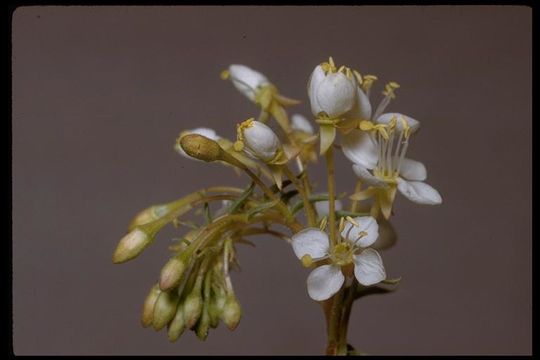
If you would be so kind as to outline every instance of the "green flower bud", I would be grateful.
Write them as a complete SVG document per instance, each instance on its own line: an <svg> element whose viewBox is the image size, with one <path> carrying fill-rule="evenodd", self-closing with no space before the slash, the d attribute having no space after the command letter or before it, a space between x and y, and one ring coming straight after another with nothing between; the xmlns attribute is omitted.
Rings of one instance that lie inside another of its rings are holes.
<svg viewBox="0 0 540 360"><path fill-rule="evenodd" d="M143 307L141 322L143 327L147 327L152 325L154 308L156 302L161 292L157 284L152 287L152 288L148 294L144 302Z"/></svg>
<svg viewBox="0 0 540 360"><path fill-rule="evenodd" d="M169 341L173 342L177 340L183 333L185 329L184 310L183 303L180 303L177 308L175 316L169 325L168 330L168 337Z"/></svg>
<svg viewBox="0 0 540 360"><path fill-rule="evenodd" d="M169 210L169 205L154 205L140 212L136 215L128 226L128 230L130 231L134 230L137 226L143 225L149 223L158 219L165 215Z"/></svg>
<svg viewBox="0 0 540 360"><path fill-rule="evenodd" d="M202 341L206 340L206 339L208 335L210 318L209 319L208 308L209 307L205 306L202 313L201 317L197 325L196 332L197 337Z"/></svg>
<svg viewBox="0 0 540 360"><path fill-rule="evenodd" d="M235 294L231 294L227 297L221 316L221 318L226 325L230 330L234 330L240 321L241 315L241 308L239 303L234 295Z"/></svg>
<svg viewBox="0 0 540 360"><path fill-rule="evenodd" d="M182 136L179 140L180 144L183 150L190 156L194 158L208 162L216 161L221 159L223 151L219 144L215 141L208 138L204 136L196 134L189 134Z"/></svg>
<svg viewBox="0 0 540 360"><path fill-rule="evenodd" d="M214 293L211 299L210 299L208 311L210 322L210 326L215 329L218 325L227 298L223 291L218 292L220 293Z"/></svg>
<svg viewBox="0 0 540 360"><path fill-rule="evenodd" d="M136 229L130 232L121 239L113 255L113 263L122 263L130 260L134 258L140 254L153 240L153 236L150 236L140 228L136 228Z"/></svg>
<svg viewBox="0 0 540 360"><path fill-rule="evenodd" d="M168 324L175 316L179 299L176 289L171 290L173 291L165 292L161 292L155 304L154 308L152 325L155 330L158 331Z"/></svg>
<svg viewBox="0 0 540 360"><path fill-rule="evenodd" d="M203 302L202 297L200 291L200 287L197 292L197 287L195 287L193 291L186 297L184 304L184 314L186 327L190 329L194 327L201 315L203 306Z"/></svg>
<svg viewBox="0 0 540 360"><path fill-rule="evenodd" d="M166 291L178 285L187 267L185 262L181 256L177 256L170 259L165 265L162 269L160 275L159 286L161 290Z"/></svg>

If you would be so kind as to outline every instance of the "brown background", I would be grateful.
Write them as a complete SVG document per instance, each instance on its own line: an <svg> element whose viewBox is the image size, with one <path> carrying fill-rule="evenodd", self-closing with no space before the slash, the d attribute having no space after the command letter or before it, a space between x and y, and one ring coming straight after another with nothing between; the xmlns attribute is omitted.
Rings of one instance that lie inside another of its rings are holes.
<svg viewBox="0 0 540 360"><path fill-rule="evenodd" d="M421 119L423 128L410 147L410 156L425 162L429 173L428 182L439 190L445 201L440 207L418 206L398 196L394 223L401 237L395 247L382 254L390 276L404 279L395 295L369 297L355 305L351 322L351 343L372 354L528 354L531 350L531 9L526 7L320 7L19 7L13 15L13 272L14 350L18 354L318 354L324 351L325 331L319 305L308 298L304 284L308 271L302 267L287 244L268 238L257 238L257 248L240 247L241 270L232 277L245 314L234 334L221 326L202 344L190 332L171 345L164 334L139 327L141 303L167 257L168 229L141 258L121 266L111 264L111 255L133 214L146 206L178 198L184 193L219 183L244 185L248 181L225 168L188 161L171 150L178 131L199 126L215 127L222 136L234 137L236 123L257 114L257 110L227 82L219 80L219 72L231 63L243 63L263 72L287 95L304 101L294 110L308 115L306 83L312 68L332 54L336 61L379 76L378 93L383 82L396 79L402 86L390 109ZM338 158L338 184L340 191L350 191L355 181L348 161ZM322 163L318 173L321 191L324 184Z"/></svg>

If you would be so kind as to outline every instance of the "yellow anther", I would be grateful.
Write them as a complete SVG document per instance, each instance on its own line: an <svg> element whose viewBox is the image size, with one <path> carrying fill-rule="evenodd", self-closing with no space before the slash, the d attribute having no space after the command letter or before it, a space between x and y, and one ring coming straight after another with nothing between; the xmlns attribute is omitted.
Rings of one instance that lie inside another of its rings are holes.
<svg viewBox="0 0 540 360"><path fill-rule="evenodd" d="M336 67L333 59L330 55L329 59L329 63L331 66L331 67L335 69Z"/></svg>
<svg viewBox="0 0 540 360"><path fill-rule="evenodd" d="M372 82L377 80L378 78L374 75L372 75L368 74L363 77L364 81L368 81Z"/></svg>
<svg viewBox="0 0 540 360"><path fill-rule="evenodd" d="M227 70L223 70L220 74L220 78L223 80L227 80L230 76L230 72Z"/></svg>
<svg viewBox="0 0 540 360"><path fill-rule="evenodd" d="M321 231L324 231L326 227L328 220L327 216L323 217L320 223L319 227Z"/></svg>
<svg viewBox="0 0 540 360"><path fill-rule="evenodd" d="M364 231L360 231L362 232L359 232L357 239L358 240L368 235L368 233Z"/></svg>
<svg viewBox="0 0 540 360"><path fill-rule="evenodd" d="M353 73L359 85L362 85L363 82L361 74L358 71L354 70L353 69Z"/></svg>
<svg viewBox="0 0 540 360"><path fill-rule="evenodd" d="M385 127L378 127L377 125L377 129L381 135L385 140L389 140L389 136L387 131Z"/></svg>
<svg viewBox="0 0 540 360"><path fill-rule="evenodd" d="M362 120L359 125L359 128L364 131L369 131L375 128L374 124L371 121L367 120Z"/></svg>
<svg viewBox="0 0 540 360"><path fill-rule="evenodd" d="M343 64L338 70L337 72L344 72L346 68Z"/></svg>
<svg viewBox="0 0 540 360"><path fill-rule="evenodd" d="M340 221L338 228L338 231L341 233L343 230L345 225L344 222L345 219L342 217L341 216Z"/></svg>
<svg viewBox="0 0 540 360"><path fill-rule="evenodd" d="M391 131L396 127L397 123L397 118L394 114L391 119L388 125L390 131Z"/></svg>
<svg viewBox="0 0 540 360"><path fill-rule="evenodd" d="M244 143L240 140L239 140L235 142L233 146L234 150L238 152L242 151L244 147Z"/></svg>
<svg viewBox="0 0 540 360"><path fill-rule="evenodd" d="M387 83L383 92L384 95L389 97L393 99L395 96L394 90L400 87L400 85L396 82L392 81L388 83Z"/></svg>
<svg viewBox="0 0 540 360"><path fill-rule="evenodd" d="M346 218L347 221L355 226L359 227L360 226L358 222L355 221L352 217L348 216Z"/></svg>
<svg viewBox="0 0 540 360"><path fill-rule="evenodd" d="M305 267L309 267L313 265L313 259L308 253L301 258L302 265Z"/></svg>
<svg viewBox="0 0 540 360"><path fill-rule="evenodd" d="M399 119L401 121L403 128L405 138L408 139L410 135L411 129L411 128L406 120L403 116L400 116Z"/></svg>
<svg viewBox="0 0 540 360"><path fill-rule="evenodd" d="M237 139L241 141L242 139L243 141L243 131L248 128L252 127L254 124L254 118L250 118L237 125Z"/></svg>

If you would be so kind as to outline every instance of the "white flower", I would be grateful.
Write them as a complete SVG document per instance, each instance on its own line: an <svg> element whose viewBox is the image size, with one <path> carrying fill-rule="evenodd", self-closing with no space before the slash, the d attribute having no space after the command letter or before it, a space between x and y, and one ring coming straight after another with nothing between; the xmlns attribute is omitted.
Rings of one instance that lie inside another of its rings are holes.
<svg viewBox="0 0 540 360"><path fill-rule="evenodd" d="M244 65L234 64L229 66L227 75L231 80L236 88L243 94L251 100L254 101L258 90L262 87L270 84L269 80L263 74L248 67Z"/></svg>
<svg viewBox="0 0 540 360"><path fill-rule="evenodd" d="M299 114L293 114L291 118L291 127L293 130L303 132L310 135L313 135L315 131L310 121L306 119L303 115Z"/></svg>
<svg viewBox="0 0 540 360"><path fill-rule="evenodd" d="M277 136L271 128L261 122L249 119L238 125L238 142L242 144L244 151L250 155L266 162L272 161L278 154L281 149L281 144Z"/></svg>
<svg viewBox="0 0 540 360"><path fill-rule="evenodd" d="M183 131L178 138L174 148L179 154L187 158L199 161L201 161L190 156L186 154L180 145L179 140L184 136L190 134L196 134L204 136L212 140L217 141L221 139L214 130L210 128L201 127L190 130Z"/></svg>
<svg viewBox="0 0 540 360"><path fill-rule="evenodd" d="M375 188L387 191L388 195L381 205L384 214L387 219L390 214L391 206L396 187L405 196L412 201L421 204L437 205L443 202L440 194L433 188L423 182L427 177L427 172L425 167L422 163L405 157L409 143L410 135L416 131L420 125L418 121L408 116L397 113L386 113L378 117L375 123L365 121L360 124L362 130L354 130L343 137L342 146L343 152L349 160L353 162L353 171L363 182Z"/></svg>
<svg viewBox="0 0 540 360"><path fill-rule="evenodd" d="M320 218L321 217L328 216L329 212L329 201L317 201L319 202L315 202L315 207L317 212ZM342 210L343 205L341 201L339 200L335 200L335 210L337 211Z"/></svg>
<svg viewBox="0 0 540 360"><path fill-rule="evenodd" d="M365 216L349 220L341 233L342 241L331 249L328 236L326 233L316 228L307 228L292 236L292 244L295 255L305 263L326 259L330 259L330 264L318 266L309 275L307 281L308 293L311 298L317 301L322 301L329 298L339 291L345 280L341 267L354 264L354 274L359 283L366 286L378 283L386 278L385 270L381 259L377 251L368 247L374 243L378 236L378 225L373 217Z"/></svg>
<svg viewBox="0 0 540 360"><path fill-rule="evenodd" d="M337 118L352 109L355 103L357 93L356 88L356 82L352 77L350 78L341 72L331 71L325 71L322 65L318 65L312 73L308 83L308 95L310 100L312 113L316 116L324 112L329 118Z"/></svg>

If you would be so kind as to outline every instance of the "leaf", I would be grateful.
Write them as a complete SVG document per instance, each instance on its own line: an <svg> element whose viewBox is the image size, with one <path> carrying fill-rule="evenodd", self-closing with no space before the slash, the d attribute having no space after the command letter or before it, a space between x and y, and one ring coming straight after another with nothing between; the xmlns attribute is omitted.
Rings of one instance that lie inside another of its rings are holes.
<svg viewBox="0 0 540 360"><path fill-rule="evenodd" d="M246 212L247 218L249 220L256 214L273 207L279 203L280 199L275 199L275 200L268 202L262 204L250 209Z"/></svg>
<svg viewBox="0 0 540 360"><path fill-rule="evenodd" d="M229 213L234 213L249 197L252 193L254 189L255 183L251 182L250 186L242 193L240 197L235 200L227 209L228 214Z"/></svg>

